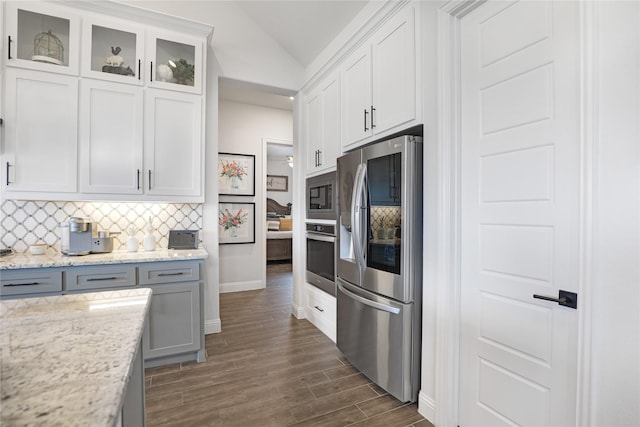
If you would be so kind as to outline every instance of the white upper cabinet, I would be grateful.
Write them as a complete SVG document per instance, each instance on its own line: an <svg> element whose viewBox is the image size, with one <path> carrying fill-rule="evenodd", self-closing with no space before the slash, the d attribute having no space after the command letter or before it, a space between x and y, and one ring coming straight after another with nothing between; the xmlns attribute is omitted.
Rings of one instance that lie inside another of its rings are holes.
<svg viewBox="0 0 640 427"><path fill-rule="evenodd" d="M148 89L145 95L144 167L145 194L161 196L174 195L202 197L203 175L203 163L202 96L163 90Z"/></svg>
<svg viewBox="0 0 640 427"><path fill-rule="evenodd" d="M342 67L342 94L343 118L341 135L343 150L349 149L394 132L417 122L418 116L418 105L416 48L415 11L413 5L408 5L391 18L345 61Z"/></svg>
<svg viewBox="0 0 640 427"><path fill-rule="evenodd" d="M6 70L5 77L6 88L5 109L5 138L3 156L3 189L7 192L53 192L68 193L77 191L77 122L78 96L78 81L76 77L44 72L11 68Z"/></svg>
<svg viewBox="0 0 640 427"><path fill-rule="evenodd" d="M117 194L143 194L143 87L83 78L81 82L80 135L80 191L86 193Z"/></svg>
<svg viewBox="0 0 640 427"><path fill-rule="evenodd" d="M51 72L74 75L78 75L80 18L69 9L53 4L41 2L7 2L5 6L5 55L5 65Z"/></svg>
<svg viewBox="0 0 640 427"><path fill-rule="evenodd" d="M139 25L135 25L115 19L103 19L91 17L83 19L82 31L83 37L82 52L81 75L87 77L133 84L142 85L144 81L142 76L144 56L144 32Z"/></svg>
<svg viewBox="0 0 640 427"><path fill-rule="evenodd" d="M194 38L166 31L168 32L147 32L147 49L149 77L147 84L151 87L170 90L176 90L198 94L202 93L203 65L203 51L204 45L201 39Z"/></svg>
<svg viewBox="0 0 640 427"><path fill-rule="evenodd" d="M320 83L317 89L310 94L307 99L307 104L306 173L310 174L335 168L337 158L340 152L340 78L338 73L334 73Z"/></svg>

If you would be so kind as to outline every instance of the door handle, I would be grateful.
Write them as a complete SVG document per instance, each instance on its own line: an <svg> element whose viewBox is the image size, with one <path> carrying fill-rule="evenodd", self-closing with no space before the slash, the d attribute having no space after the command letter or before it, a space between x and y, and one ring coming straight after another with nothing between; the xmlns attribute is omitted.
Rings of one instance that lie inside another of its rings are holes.
<svg viewBox="0 0 640 427"><path fill-rule="evenodd" d="M371 107L371 127L372 129L376 127L374 123L374 111L376 111L376 110L372 104Z"/></svg>
<svg viewBox="0 0 640 427"><path fill-rule="evenodd" d="M539 299L549 301L556 302L560 305L572 308L577 310L577 293L567 291L563 290L559 290L558 298L542 295L534 294L532 298Z"/></svg>
<svg viewBox="0 0 640 427"><path fill-rule="evenodd" d="M370 129L367 128L367 115L369 114L365 107L364 112L364 132L366 132Z"/></svg>
<svg viewBox="0 0 640 427"><path fill-rule="evenodd" d="M393 314L400 314L400 309L396 307L391 306L374 301L368 299L358 295L345 288L341 283L336 283L339 290L352 299L370 307Z"/></svg>
<svg viewBox="0 0 640 427"><path fill-rule="evenodd" d="M11 55L11 47L12 39L10 35L8 35L8 44L7 42L8 50L8 58L6 59L10 60L13 59Z"/></svg>

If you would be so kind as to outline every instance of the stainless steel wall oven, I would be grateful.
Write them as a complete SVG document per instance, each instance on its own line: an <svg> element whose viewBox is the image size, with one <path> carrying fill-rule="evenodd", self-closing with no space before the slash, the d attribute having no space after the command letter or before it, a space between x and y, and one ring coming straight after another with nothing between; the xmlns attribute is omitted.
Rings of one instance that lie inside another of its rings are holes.
<svg viewBox="0 0 640 427"><path fill-rule="evenodd" d="M335 226L331 224L324 224L306 223L306 281L311 284L334 296L336 295L335 273L336 243Z"/></svg>

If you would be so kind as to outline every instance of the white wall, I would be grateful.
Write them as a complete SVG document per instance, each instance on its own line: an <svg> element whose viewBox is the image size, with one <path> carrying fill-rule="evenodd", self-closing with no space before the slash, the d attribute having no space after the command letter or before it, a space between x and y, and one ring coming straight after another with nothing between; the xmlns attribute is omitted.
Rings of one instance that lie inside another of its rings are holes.
<svg viewBox="0 0 640 427"><path fill-rule="evenodd" d="M219 273L220 291L225 292L261 288L265 286L264 275L266 258L265 249L266 243L261 241L265 225L261 219L261 213L265 212L265 204L266 194L264 180L266 172L263 168L264 161L263 138L293 141L293 116L291 111L244 104L221 100L219 104L218 118L219 122L219 142L218 151L256 155L256 197L221 196L220 200L255 202L257 223L255 230L256 244L220 245Z"/></svg>
<svg viewBox="0 0 640 427"><path fill-rule="evenodd" d="M287 163L286 159L267 159L267 175L271 175L288 176L288 191L285 192L281 191L267 191L266 196L276 201L285 207L289 203L293 203L292 198L293 174L293 170Z"/></svg>

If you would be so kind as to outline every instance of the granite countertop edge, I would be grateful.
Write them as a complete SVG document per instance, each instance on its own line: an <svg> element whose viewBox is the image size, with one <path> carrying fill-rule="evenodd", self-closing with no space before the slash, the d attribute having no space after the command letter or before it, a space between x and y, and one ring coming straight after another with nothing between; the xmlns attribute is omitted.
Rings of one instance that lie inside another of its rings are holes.
<svg viewBox="0 0 640 427"><path fill-rule="evenodd" d="M30 268L42 268L71 267L95 265L154 262L194 260L202 260L208 258L208 252L202 248L196 249L163 249L145 252L140 251L131 253L126 251L114 251L110 253L100 254L92 254L81 256L67 256L50 249L43 255L33 255L26 253L14 254L0 258L0 270L10 270Z"/></svg>
<svg viewBox="0 0 640 427"><path fill-rule="evenodd" d="M0 415L0 423L10 425L27 425L36 426L59 425L73 426L94 425L115 426L124 401L125 393L133 371L133 362L142 337L153 291L147 288L133 289L0 301L0 343L2 351L0 359L3 409Z"/></svg>

